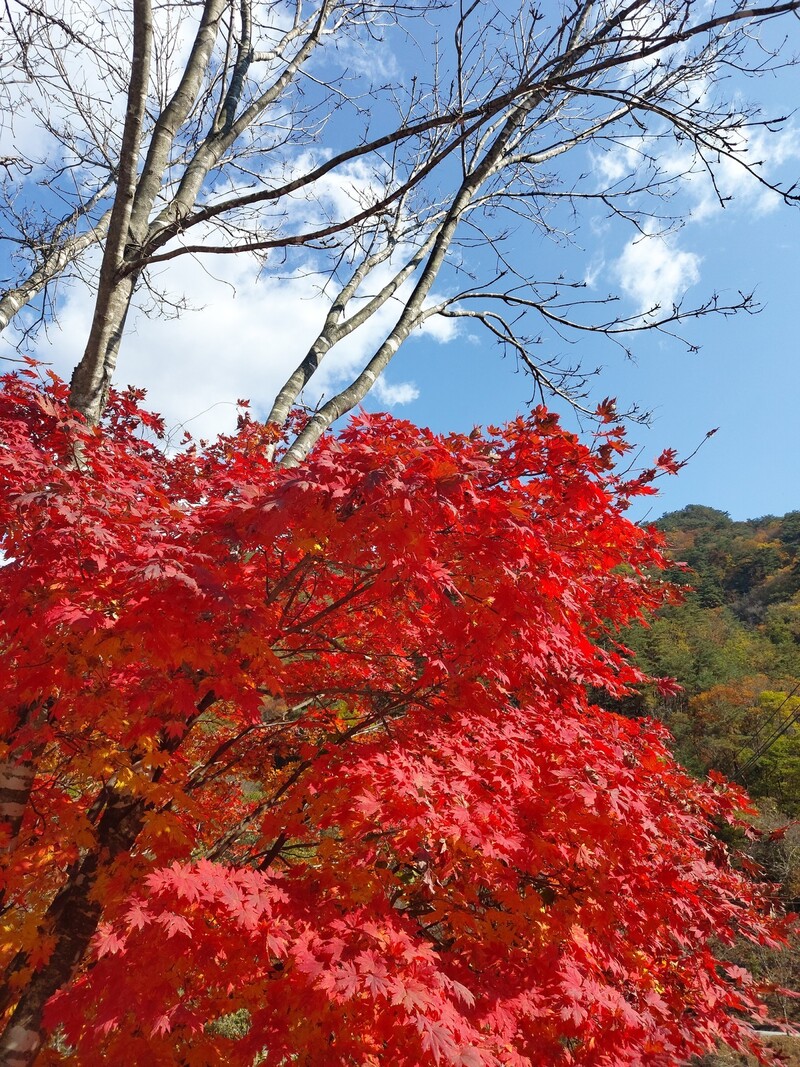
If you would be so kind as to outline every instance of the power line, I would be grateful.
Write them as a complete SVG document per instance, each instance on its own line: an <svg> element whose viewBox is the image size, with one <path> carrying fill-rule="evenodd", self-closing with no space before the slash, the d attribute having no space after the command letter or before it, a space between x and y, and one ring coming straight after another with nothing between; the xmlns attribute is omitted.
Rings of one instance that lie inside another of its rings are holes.
<svg viewBox="0 0 800 1067"><path fill-rule="evenodd" d="M759 725L755 732L749 740L749 745L754 745L760 734L779 716L780 712L789 699L791 698L800 686L799 682L794 688L763 722ZM737 759L744 749L740 749L736 755Z"/></svg>
<svg viewBox="0 0 800 1067"><path fill-rule="evenodd" d="M743 778L755 767L758 762L791 727L800 720L800 706L793 712L789 716L750 756L739 770L738 775ZM792 690L775 710L765 724L761 726L752 739L754 741L765 726L772 722L786 704L800 688L799 681ZM740 748L737 758L745 750Z"/></svg>

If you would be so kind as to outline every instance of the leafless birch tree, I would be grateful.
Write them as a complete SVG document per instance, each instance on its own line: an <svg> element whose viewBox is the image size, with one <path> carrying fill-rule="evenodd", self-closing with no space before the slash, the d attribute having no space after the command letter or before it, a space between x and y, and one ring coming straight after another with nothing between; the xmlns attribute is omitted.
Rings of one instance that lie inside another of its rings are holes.
<svg viewBox="0 0 800 1067"><path fill-rule="evenodd" d="M714 171L721 160L734 160L765 185L772 181L747 159L747 140L757 125L773 131L785 121L724 97L724 74L757 75L792 63L783 38L795 28L799 2L692 4L688 0L575 2L537 7L435 0L265 0L206 0L201 4L132 0L132 7L86 5L79 0L8 0L3 27L10 152L2 158L2 207L7 272L0 304L0 328L10 327L21 342L59 310L59 284L78 274L93 287L96 305L83 357L72 376L72 404L94 423L100 418L117 363L132 302L143 296L159 301L153 268L179 256L256 255L268 275L300 255L319 273L327 312L323 327L274 400L269 418L280 426L327 354L380 309L397 308L393 324L358 374L318 409L283 461L298 463L325 429L363 398L414 329L434 315L471 319L524 364L542 393L561 393L580 406L586 375L581 366L561 366L540 337L594 332L616 340L645 329L669 331L687 317L751 307L750 298L651 309L635 316L615 315L608 301L587 300L580 279L546 278L519 257L520 233L560 233L564 218L597 209L648 234L670 226L668 201L678 175L658 161L678 141L686 166ZM611 181L591 167L588 153L636 144L629 170ZM397 52L416 73L403 79L382 76L381 58ZM35 151L16 151L13 132L23 120L40 134ZM324 188L331 176L350 185L346 205L331 202ZM788 202L798 199L792 186L778 189Z"/></svg>

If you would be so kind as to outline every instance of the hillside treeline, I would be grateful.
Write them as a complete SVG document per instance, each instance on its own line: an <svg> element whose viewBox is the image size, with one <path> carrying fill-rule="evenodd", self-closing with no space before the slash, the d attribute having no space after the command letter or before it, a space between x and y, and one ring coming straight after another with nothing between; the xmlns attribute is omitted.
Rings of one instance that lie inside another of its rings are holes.
<svg viewBox="0 0 800 1067"><path fill-rule="evenodd" d="M682 688L681 694L665 699L652 690L642 700L641 708L664 720L674 735L681 761L698 774L714 768L746 785L754 797L769 799L789 816L800 815L800 637L800 512L742 522L734 522L723 512L693 504L683 510L666 514L657 524L667 537L671 557L678 565L669 576L684 589L684 602L668 607L647 627L638 627L627 637L645 671L654 675L675 678Z"/></svg>
<svg viewBox="0 0 800 1067"><path fill-rule="evenodd" d="M676 752L685 766L700 776L715 769L745 786L759 808L756 824L762 835L753 841L735 841L763 866L764 877L777 883L779 894L791 909L800 911L800 821L800 512L735 522L725 513L706 506L692 505L663 516L656 524L667 539L669 555L676 565L669 576L682 590L682 602L666 607L647 627L638 626L624 635L642 667L652 676L674 678L682 688L678 694L663 696L655 686L628 701L620 710L631 715L647 714L662 720L673 735ZM737 944L730 954L762 976L792 990L800 990L800 941L781 955ZM800 1022L800 1001L778 996L771 1004L777 1019ZM748 1062L726 1051L713 1063L728 1064ZM792 1041L790 1063L800 1063L799 1041Z"/></svg>

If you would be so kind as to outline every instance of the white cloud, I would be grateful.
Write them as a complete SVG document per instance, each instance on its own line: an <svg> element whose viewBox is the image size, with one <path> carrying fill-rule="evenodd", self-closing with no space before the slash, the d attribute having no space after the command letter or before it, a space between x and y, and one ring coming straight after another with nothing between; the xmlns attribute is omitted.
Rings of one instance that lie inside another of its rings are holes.
<svg viewBox="0 0 800 1067"><path fill-rule="evenodd" d="M734 205L745 208L752 214L759 216L775 210L783 202L780 196L757 180L745 167L749 167L766 180L778 180L781 168L800 159L800 129L794 125L776 133L767 133L763 130L750 131L743 127L735 139L736 158L723 157L714 165L716 184L723 198L732 197ZM707 174L704 170L693 175L696 201L692 209L692 220L703 221L721 210L719 199Z"/></svg>
<svg viewBox="0 0 800 1067"><path fill-rule="evenodd" d="M402 84L409 81L414 72L401 68L398 55L387 47L376 47L376 37L370 34L362 41L339 33L335 43L336 52L343 69L348 71L351 76L356 75L366 76L371 80L379 79L388 83ZM324 66L326 59L326 54L324 50L315 56L315 62ZM373 26L373 33L378 28ZM382 43L386 44L385 37Z"/></svg>
<svg viewBox="0 0 800 1067"><path fill-rule="evenodd" d="M382 375L376 382L374 388L374 394L382 403L391 406L398 406L410 403L419 397L419 391L414 382L388 383Z"/></svg>
<svg viewBox="0 0 800 1067"><path fill-rule="evenodd" d="M601 257L594 257L587 267L584 274L583 283L588 289L594 289L605 268L605 259Z"/></svg>
<svg viewBox="0 0 800 1067"><path fill-rule="evenodd" d="M321 280L305 270L283 280L260 276L258 265L246 256L205 257L201 263L187 256L172 261L159 278L172 292L188 294L193 309L172 320L146 316L142 311L131 311L114 382L120 387L131 384L148 388L146 407L162 413L170 430L185 425L195 437L209 437L234 429L237 398L250 399L255 417L265 417L278 390L305 355L321 326L329 303L319 290ZM400 304L393 300L328 354L304 393L304 401L312 406L331 397L359 372L395 324ZM53 369L67 380L80 357L90 328L93 298L87 288L75 284L60 307L58 327L51 328L32 354L53 365ZM390 407L412 403L420 394L414 382L388 382L381 377L374 389L380 403ZM442 343L454 335L449 321L431 319L423 331Z"/></svg>
<svg viewBox="0 0 800 1067"><path fill-rule="evenodd" d="M454 340L458 333L458 323L455 319L444 317L440 315L433 315L425 320L414 336L430 338L439 344L447 344ZM434 304L438 302L434 296L430 302Z"/></svg>
<svg viewBox="0 0 800 1067"><path fill-rule="evenodd" d="M338 219L347 218L380 200L386 193L385 181L386 169L382 164L372 165L362 160L354 160L319 179L313 186L315 196L323 205L325 212ZM309 200L301 195L295 202L297 220L309 225ZM294 162L295 171L308 172L320 161L305 153Z"/></svg>
<svg viewBox="0 0 800 1067"><path fill-rule="evenodd" d="M633 301L640 313L649 312L657 306L663 311L669 311L674 303L679 303L685 291L699 280L701 259L695 253L679 250L674 238L651 234L637 237L628 242L616 263L616 273L624 294Z"/></svg>
<svg viewBox="0 0 800 1067"><path fill-rule="evenodd" d="M590 156L594 173L600 178L602 186L611 186L631 175L635 174L646 160L649 138L638 136L622 137L611 143L610 147L601 149L597 147L590 150Z"/></svg>
<svg viewBox="0 0 800 1067"><path fill-rule="evenodd" d="M764 181L775 182L782 180L787 187L795 180L800 151L800 126L791 124L773 133L762 127L742 125L725 130L726 154L715 154L707 147L703 162L688 143L670 143L665 127L652 135L623 137L596 145L589 152L593 172L600 188L612 187L629 177L647 178L647 168L653 168L650 183L653 187L657 176L662 180L664 193L676 197L666 214L676 216L682 213L693 222L703 222L721 212L720 195L729 209L742 209L751 215L761 216L778 208L783 202L781 196L765 186ZM698 77L684 87L701 106L713 83L708 77ZM594 218L592 225L596 233L602 232L603 224ZM714 182L709 174L709 165L713 169Z"/></svg>
<svg viewBox="0 0 800 1067"><path fill-rule="evenodd" d="M781 196L765 186L756 175L767 181L778 182L781 178L781 169L800 160L800 128L793 125L774 133L742 127L737 131L728 133L727 138L732 155L722 155L711 160L714 176L713 184L706 166L697 160L689 148L659 155L659 166L665 175L679 178L684 193L688 199L686 214L694 222L703 222L715 216L723 209L719 197L723 197L727 210L744 209L750 215L763 216L782 204ZM788 186L795 177L789 173L785 179Z"/></svg>

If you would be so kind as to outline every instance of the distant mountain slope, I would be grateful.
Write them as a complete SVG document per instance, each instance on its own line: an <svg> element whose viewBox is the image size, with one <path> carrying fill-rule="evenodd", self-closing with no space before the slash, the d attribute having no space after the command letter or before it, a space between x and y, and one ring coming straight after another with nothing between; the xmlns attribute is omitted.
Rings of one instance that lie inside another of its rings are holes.
<svg viewBox="0 0 800 1067"><path fill-rule="evenodd" d="M687 766L698 774L714 768L746 783L755 796L770 797L789 814L800 814L800 512L734 523L724 512L693 504L661 518L656 525L666 536L671 557L691 570L675 569L670 576L687 590L684 603L666 608L648 627L637 627L626 636L642 667L651 675L675 678L684 689L679 697L666 700L653 692L623 709L628 712L653 714L665 721L675 736L678 753Z"/></svg>
<svg viewBox="0 0 800 1067"><path fill-rule="evenodd" d="M636 627L624 636L644 669L653 676L674 677L684 689L677 697L664 698L655 687L619 708L626 714L648 714L663 720L674 736L677 756L696 775L716 769L746 786L761 808L759 822L765 836L747 847L792 910L800 910L800 511L741 522L732 521L727 514L698 504L664 515L655 525L667 536L670 558L690 568L671 571L670 578L687 589L684 602L664 609L647 627ZM800 940L783 953L756 950L740 942L731 948L731 958L768 980L789 989L800 989ZM776 1018L800 1024L800 1001L777 996L771 1003ZM749 1062L728 1050L704 1059L701 1067L728 1067ZM788 1064L800 1064L800 1039L783 1043Z"/></svg>
<svg viewBox="0 0 800 1067"><path fill-rule="evenodd" d="M700 505L691 505L681 510L665 514L655 525L667 535L675 559L687 562L695 573L695 598L703 608L729 606L743 622L762 623L771 606L793 603L799 613L800 607L797 597L800 592L800 511L791 512L781 518L772 516L741 522L732 521L726 513Z"/></svg>

